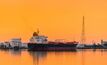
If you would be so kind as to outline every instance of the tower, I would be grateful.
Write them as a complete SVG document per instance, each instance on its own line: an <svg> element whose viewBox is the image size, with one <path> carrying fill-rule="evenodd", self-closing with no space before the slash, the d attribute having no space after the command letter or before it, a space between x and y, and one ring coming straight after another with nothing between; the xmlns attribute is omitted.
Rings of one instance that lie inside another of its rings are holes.
<svg viewBox="0 0 107 65"><path fill-rule="evenodd" d="M83 17L82 28L81 40L82 45L83 44L86 43L85 34L85 19L83 15Z"/></svg>

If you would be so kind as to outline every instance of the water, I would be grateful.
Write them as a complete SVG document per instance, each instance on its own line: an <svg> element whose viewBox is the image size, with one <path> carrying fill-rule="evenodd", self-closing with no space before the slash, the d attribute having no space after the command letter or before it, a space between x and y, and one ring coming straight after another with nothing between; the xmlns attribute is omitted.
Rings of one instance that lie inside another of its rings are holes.
<svg viewBox="0 0 107 65"><path fill-rule="evenodd" d="M106 65L107 63L107 50L79 50L71 52L29 52L26 50L21 51L7 50L0 50L0 65Z"/></svg>

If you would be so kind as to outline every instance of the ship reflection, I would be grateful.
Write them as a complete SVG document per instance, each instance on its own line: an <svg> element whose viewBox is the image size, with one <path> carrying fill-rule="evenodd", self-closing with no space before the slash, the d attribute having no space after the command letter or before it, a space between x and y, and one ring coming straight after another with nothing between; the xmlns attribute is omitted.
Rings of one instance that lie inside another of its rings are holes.
<svg viewBox="0 0 107 65"><path fill-rule="evenodd" d="M47 54L48 53L43 51L39 51L33 52L35 51L29 51L29 54L32 56L33 62L34 65L39 65L39 62L44 59L46 58Z"/></svg>
<svg viewBox="0 0 107 65"><path fill-rule="evenodd" d="M20 56L21 56L21 50L15 50L11 49L13 50L9 50L10 54L17 56L15 55Z"/></svg>

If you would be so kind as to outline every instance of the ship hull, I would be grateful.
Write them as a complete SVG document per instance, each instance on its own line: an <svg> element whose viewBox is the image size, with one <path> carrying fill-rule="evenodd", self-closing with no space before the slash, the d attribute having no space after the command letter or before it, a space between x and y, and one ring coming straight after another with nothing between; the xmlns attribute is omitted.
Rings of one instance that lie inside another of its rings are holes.
<svg viewBox="0 0 107 65"><path fill-rule="evenodd" d="M40 44L28 43L28 50L31 51L71 51L76 50L76 48L77 44Z"/></svg>

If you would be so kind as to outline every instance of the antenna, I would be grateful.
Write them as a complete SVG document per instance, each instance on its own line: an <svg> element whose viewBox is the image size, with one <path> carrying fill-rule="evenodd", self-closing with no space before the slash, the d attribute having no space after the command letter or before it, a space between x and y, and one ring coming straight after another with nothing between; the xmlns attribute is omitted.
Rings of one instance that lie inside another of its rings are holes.
<svg viewBox="0 0 107 65"><path fill-rule="evenodd" d="M86 40L85 37L85 19L83 15L83 19L82 28L81 40L81 43L84 44Z"/></svg>
<svg viewBox="0 0 107 65"><path fill-rule="evenodd" d="M37 34L39 34L39 28L37 28Z"/></svg>

